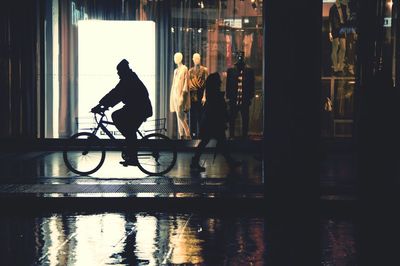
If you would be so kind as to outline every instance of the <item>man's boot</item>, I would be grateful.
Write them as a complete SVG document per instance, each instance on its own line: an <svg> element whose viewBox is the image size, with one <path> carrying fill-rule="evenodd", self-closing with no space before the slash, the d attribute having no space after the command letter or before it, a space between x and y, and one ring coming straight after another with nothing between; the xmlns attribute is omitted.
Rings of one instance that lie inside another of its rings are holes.
<svg viewBox="0 0 400 266"><path fill-rule="evenodd" d="M193 156L190 166L191 171L202 172L203 172L207 169L206 168L199 165L199 159L198 159L194 157Z"/></svg>

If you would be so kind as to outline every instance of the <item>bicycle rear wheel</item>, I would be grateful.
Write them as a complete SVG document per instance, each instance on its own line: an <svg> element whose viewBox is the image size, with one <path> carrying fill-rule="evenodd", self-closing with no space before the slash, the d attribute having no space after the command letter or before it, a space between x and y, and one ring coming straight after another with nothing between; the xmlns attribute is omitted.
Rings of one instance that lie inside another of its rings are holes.
<svg viewBox="0 0 400 266"><path fill-rule="evenodd" d="M174 166L176 162L177 157L177 153L176 148L172 141L166 136L158 133L154 133L145 136L140 140L137 154L139 165L138 163L138 168L143 172L149 175L162 175L170 171Z"/></svg>
<svg viewBox="0 0 400 266"><path fill-rule="evenodd" d="M77 174L82 175L87 175L91 174L95 172L101 167L104 162L105 158L105 149L99 138L95 135L91 133L87 132L82 132L72 135L68 141L68 146L64 148L63 154L63 158L65 163L69 170Z"/></svg>

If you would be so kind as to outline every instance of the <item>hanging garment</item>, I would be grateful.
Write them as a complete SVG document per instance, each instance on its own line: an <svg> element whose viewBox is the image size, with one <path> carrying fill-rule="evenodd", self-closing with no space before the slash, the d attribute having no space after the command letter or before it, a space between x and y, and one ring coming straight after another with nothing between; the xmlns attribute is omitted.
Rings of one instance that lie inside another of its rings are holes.
<svg viewBox="0 0 400 266"><path fill-rule="evenodd" d="M253 41L253 33L249 33L251 34L246 34L243 41L244 43L244 52L245 58L250 58L251 56L252 47Z"/></svg>
<svg viewBox="0 0 400 266"><path fill-rule="evenodd" d="M170 111L172 112L183 111L187 112L190 108L190 103L188 90L187 83L187 77L188 69L184 64L174 70L174 74L171 88L170 99Z"/></svg>
<svg viewBox="0 0 400 266"><path fill-rule="evenodd" d="M170 99L170 112L176 112L178 128L179 135L181 139L190 139L190 132L187 121L187 113L190 108L190 95L188 91L187 83L188 69L184 64L174 70L174 74L171 88Z"/></svg>

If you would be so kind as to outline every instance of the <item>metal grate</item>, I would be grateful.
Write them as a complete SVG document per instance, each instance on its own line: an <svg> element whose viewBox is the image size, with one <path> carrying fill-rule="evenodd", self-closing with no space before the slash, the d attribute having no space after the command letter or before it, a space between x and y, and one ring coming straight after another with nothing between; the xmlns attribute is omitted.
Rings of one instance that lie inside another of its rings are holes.
<svg viewBox="0 0 400 266"><path fill-rule="evenodd" d="M177 185L171 184L141 185L116 185L106 184L98 185L76 184L63 184L59 185L49 184L15 184L13 185L5 184L0 186L0 193L14 194L35 193L94 193L125 193L129 194L140 193L155 193L160 194L183 193L197 193L201 194L214 193L229 193L227 194L236 193L244 194L263 193L263 186L253 185L231 187L222 185L217 186L213 185Z"/></svg>

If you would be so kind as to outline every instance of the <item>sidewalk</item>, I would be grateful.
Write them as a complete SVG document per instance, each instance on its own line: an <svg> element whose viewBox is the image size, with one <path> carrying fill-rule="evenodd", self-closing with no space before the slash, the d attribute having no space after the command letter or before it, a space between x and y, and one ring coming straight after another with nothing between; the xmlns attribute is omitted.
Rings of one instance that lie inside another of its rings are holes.
<svg viewBox="0 0 400 266"><path fill-rule="evenodd" d="M207 169L205 173L192 173L189 168L192 153L184 152L179 152L176 165L166 176L147 176L136 167L123 167L118 163L121 159L119 151L107 151L106 161L100 170L90 176L79 176L69 171L64 164L62 157L62 152L26 152L1 154L0 197L3 201L12 200L12 205L27 208L43 207L94 208L119 207L137 205L148 208L160 207L171 208L177 207L192 208L214 209L244 204L243 209L249 208L249 204L255 204L259 206L264 197L263 191L264 187L262 176L262 161L257 160L252 153L232 155L243 162L242 166L232 171L228 168L222 156L218 156L213 163L213 153L207 153L202 156L202 162ZM3 208L12 207L5 204Z"/></svg>

